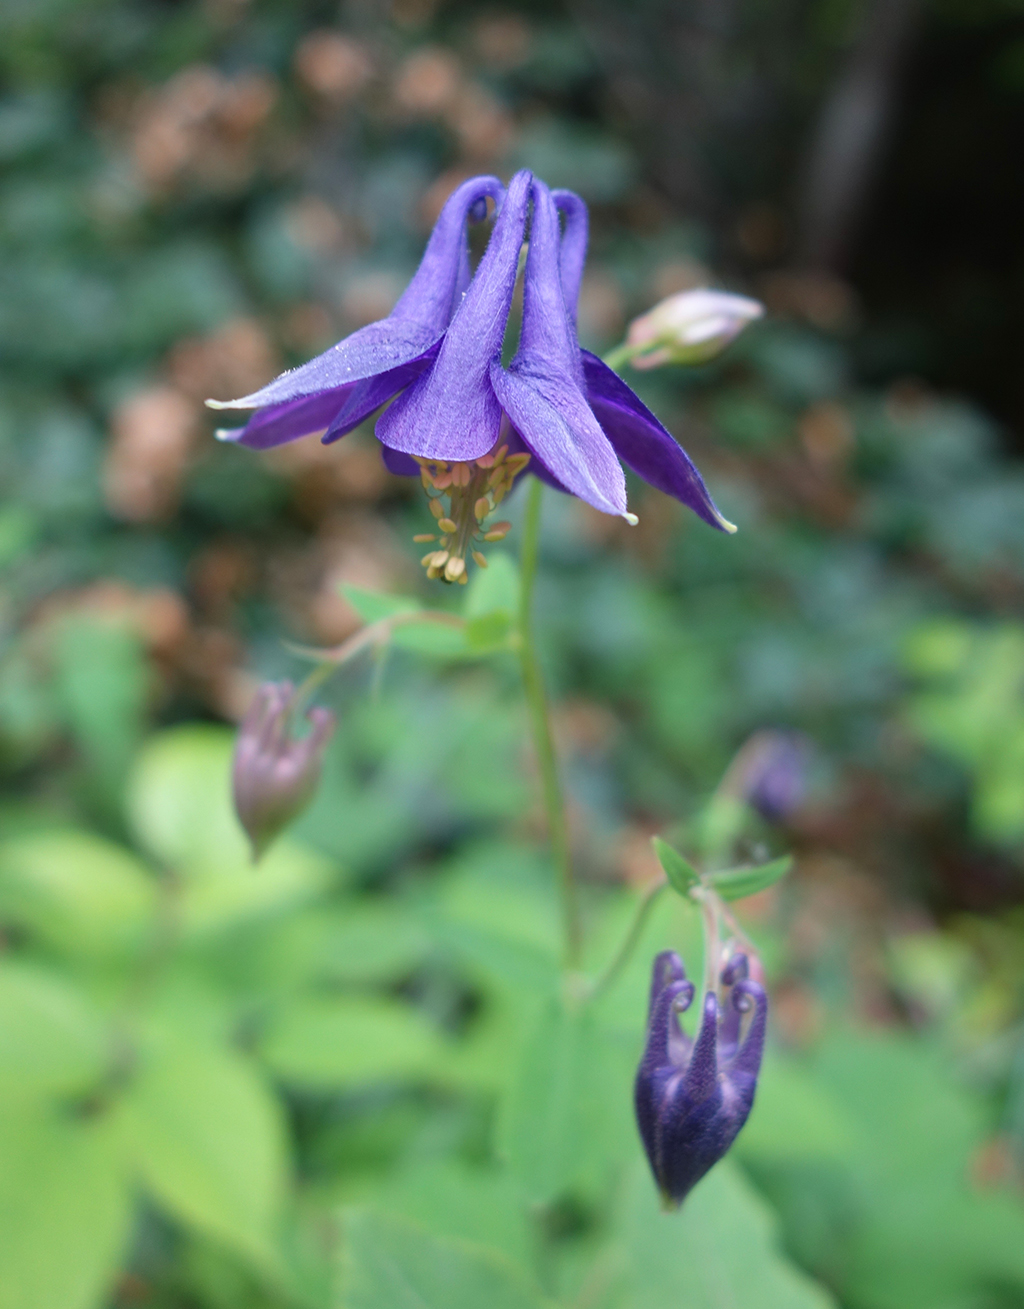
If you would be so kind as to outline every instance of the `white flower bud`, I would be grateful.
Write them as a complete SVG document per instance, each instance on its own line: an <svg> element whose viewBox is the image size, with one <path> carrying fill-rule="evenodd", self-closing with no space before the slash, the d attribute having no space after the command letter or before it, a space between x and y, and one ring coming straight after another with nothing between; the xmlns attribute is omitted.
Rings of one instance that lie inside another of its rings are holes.
<svg viewBox="0 0 1024 1309"><path fill-rule="evenodd" d="M671 363L692 365L707 362L723 350L750 323L763 315L765 309L759 302L744 296L703 288L680 293L669 297L630 324L626 342L631 352L631 363L635 368L648 369Z"/></svg>

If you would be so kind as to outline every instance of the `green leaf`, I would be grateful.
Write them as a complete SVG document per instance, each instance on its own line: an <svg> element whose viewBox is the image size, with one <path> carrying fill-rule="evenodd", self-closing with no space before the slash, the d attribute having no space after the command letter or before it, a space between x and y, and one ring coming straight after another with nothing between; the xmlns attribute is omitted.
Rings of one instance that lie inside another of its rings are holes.
<svg viewBox="0 0 1024 1309"><path fill-rule="evenodd" d="M594 1153L595 1137L604 1126L598 1120L602 1106L598 1080L602 1069L592 1017L588 1009L570 1013L558 999L551 999L527 1039L498 1123L501 1149L531 1202L547 1203L563 1195L581 1180Z"/></svg>
<svg viewBox="0 0 1024 1309"><path fill-rule="evenodd" d="M503 612L497 611L483 615L468 622L465 631L465 643L474 654L483 654L507 648L509 635L512 630L512 621L509 615Z"/></svg>
<svg viewBox="0 0 1024 1309"><path fill-rule="evenodd" d="M488 567L476 569L467 588L462 612L469 621L497 613L505 614L510 620L518 611L520 583L517 564L511 556L504 552L496 552L488 555Z"/></svg>
<svg viewBox="0 0 1024 1309"><path fill-rule="evenodd" d="M174 728L151 737L135 763L128 792L129 819L138 839L158 860L184 876L179 909L187 931L207 930L295 904L323 890L333 876L330 864L286 836L277 840L255 868L251 862L249 844L235 816L231 800L230 774L233 734L222 728L204 725Z"/></svg>
<svg viewBox="0 0 1024 1309"><path fill-rule="evenodd" d="M700 883L700 874L680 853L656 835L651 842L653 849L670 884L680 895L688 896L691 889Z"/></svg>
<svg viewBox="0 0 1024 1309"><path fill-rule="evenodd" d="M156 881L143 865L117 845L85 832L38 832L0 845L0 914L52 945L77 954L100 954L136 948L146 941L154 926L158 891Z"/></svg>
<svg viewBox="0 0 1024 1309"><path fill-rule="evenodd" d="M345 1238L339 1306L350 1309L542 1309L543 1301L524 1276L498 1253L460 1241L433 1236L415 1224L366 1210L349 1211L344 1222Z"/></svg>
<svg viewBox="0 0 1024 1309"><path fill-rule="evenodd" d="M843 1160L848 1156L853 1138L853 1128L843 1107L817 1078L794 1059L784 1058L769 1051L762 1066L753 1110L736 1143L736 1151L744 1161L761 1162L804 1160Z"/></svg>
<svg viewBox="0 0 1024 1309"><path fill-rule="evenodd" d="M355 610L364 623L368 625L401 614L415 613L422 610L423 606L417 601L409 597L399 597L346 584L342 584L339 589L344 597Z"/></svg>
<svg viewBox="0 0 1024 1309"><path fill-rule="evenodd" d="M835 1304L829 1294L785 1259L779 1250L773 1215L727 1159L717 1165L686 1199L680 1212L661 1212L655 1186L647 1171L637 1167L628 1190L621 1234L626 1261L623 1304L634 1309L731 1309L743 1305L764 1309L827 1309Z"/></svg>
<svg viewBox="0 0 1024 1309"><path fill-rule="evenodd" d="M731 901L755 894L775 884L791 870L793 862L792 856L786 855L761 866L741 867L707 874L705 880L723 899Z"/></svg>
<svg viewBox="0 0 1024 1309"><path fill-rule="evenodd" d="M117 1140L109 1123L45 1115L27 1117L5 1113L0 1118L0 1304L6 1309L92 1309L105 1302L119 1268L133 1210Z"/></svg>
<svg viewBox="0 0 1024 1309"><path fill-rule="evenodd" d="M124 1102L127 1135L144 1182L154 1199L187 1224L223 1242L267 1268L274 1264L276 1230L285 1194L287 1167L285 1132L280 1108L249 1062L233 1052L198 1040L164 1034L153 1040Z"/></svg>
<svg viewBox="0 0 1024 1309"><path fill-rule="evenodd" d="M12 962L0 964L0 1096L7 1105L14 1099L82 1094L94 1088L102 1077L109 1057L104 1026L85 996L73 986L40 969Z"/></svg>
<svg viewBox="0 0 1024 1309"><path fill-rule="evenodd" d="M317 998L310 997L294 1001L271 1024L261 1044L261 1052L271 1068L289 1082L312 1087L338 1087L367 1082L420 1076L441 1063L442 1045L435 1031L409 1007L394 1001L359 997Z"/></svg>

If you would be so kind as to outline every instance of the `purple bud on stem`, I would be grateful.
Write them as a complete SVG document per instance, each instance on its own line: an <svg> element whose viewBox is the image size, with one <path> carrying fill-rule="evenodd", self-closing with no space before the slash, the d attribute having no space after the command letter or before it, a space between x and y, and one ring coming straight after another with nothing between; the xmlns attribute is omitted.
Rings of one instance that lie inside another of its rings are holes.
<svg viewBox="0 0 1024 1309"><path fill-rule="evenodd" d="M310 708L305 716L312 728L302 739L293 739L289 733L295 691L290 681L261 683L239 730L233 755L232 778L234 806L240 822L249 838L255 863L284 827L310 803L319 782L324 752L337 723L334 713L323 707Z"/></svg>

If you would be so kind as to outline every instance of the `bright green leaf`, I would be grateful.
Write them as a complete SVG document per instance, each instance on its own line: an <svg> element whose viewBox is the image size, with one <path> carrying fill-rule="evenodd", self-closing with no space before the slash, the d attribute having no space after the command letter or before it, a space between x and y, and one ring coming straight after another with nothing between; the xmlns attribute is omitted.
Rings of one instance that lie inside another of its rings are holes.
<svg viewBox="0 0 1024 1309"><path fill-rule="evenodd" d="M307 998L295 1000L272 1022L262 1042L260 1050L272 1069L290 1082L308 1086L335 1087L389 1079L416 1077L438 1066L442 1045L435 1031L410 1008L395 1001L346 996L334 998Z"/></svg>
<svg viewBox="0 0 1024 1309"><path fill-rule="evenodd" d="M601 1097L598 1079L602 1070L592 1018L588 1010L570 1013L560 1001L552 999L526 1041L503 1110L499 1128L500 1147L531 1202L546 1203L558 1198L579 1181L593 1152L595 1134L603 1126L596 1120Z"/></svg>
<svg viewBox="0 0 1024 1309"><path fill-rule="evenodd" d="M705 880L723 899L731 901L755 894L775 884L791 870L793 862L792 857L787 855L760 866L735 868L707 874Z"/></svg>
<svg viewBox="0 0 1024 1309"><path fill-rule="evenodd" d="M670 884L681 895L688 895L691 889L700 882L700 876L696 869L677 851L661 838L654 836L651 843L655 853Z"/></svg>
<svg viewBox="0 0 1024 1309"><path fill-rule="evenodd" d="M0 963L0 1096L7 1105L13 1098L82 1094L94 1088L102 1077L110 1055L100 1016L94 1012L87 998L72 985L41 969L15 963Z"/></svg>
<svg viewBox="0 0 1024 1309"><path fill-rule="evenodd" d="M728 1160L719 1163L685 1200L681 1211L661 1212L656 1186L645 1169L637 1168L629 1186L621 1234L625 1262L623 1309L734 1309L738 1306L754 1306L758 1309L827 1309L834 1304L829 1294L786 1260L779 1249L773 1215Z"/></svg>
<svg viewBox="0 0 1024 1309"><path fill-rule="evenodd" d="M129 1231L132 1207L117 1138L106 1121L44 1115L26 1117L5 1113L0 1116L0 1304L6 1309L92 1309L104 1302L116 1276Z"/></svg>
<svg viewBox="0 0 1024 1309"><path fill-rule="evenodd" d="M145 1052L141 1068L125 1099L124 1109L128 1138L144 1182L154 1199L177 1217L268 1267L273 1262L275 1235L285 1193L287 1162L284 1126L280 1108L250 1063L237 1053L181 1035L161 1035Z"/></svg>
<svg viewBox="0 0 1024 1309"><path fill-rule="evenodd" d="M347 1309L540 1309L544 1302L522 1274L497 1253L465 1242L433 1236L413 1223L365 1210L354 1210L345 1219L340 1305Z"/></svg>
<svg viewBox="0 0 1024 1309"><path fill-rule="evenodd" d="M33 834L5 843L0 849L0 914L61 949L88 954L117 951L144 943L154 925L158 893L156 879L130 854L117 845L85 832L62 831Z"/></svg>
<svg viewBox="0 0 1024 1309"><path fill-rule="evenodd" d="M463 609L464 616L469 620L477 619L496 613L502 613L510 618L516 614L519 602L519 574L516 562L507 552L498 551L488 555L488 568L476 568L467 589Z"/></svg>

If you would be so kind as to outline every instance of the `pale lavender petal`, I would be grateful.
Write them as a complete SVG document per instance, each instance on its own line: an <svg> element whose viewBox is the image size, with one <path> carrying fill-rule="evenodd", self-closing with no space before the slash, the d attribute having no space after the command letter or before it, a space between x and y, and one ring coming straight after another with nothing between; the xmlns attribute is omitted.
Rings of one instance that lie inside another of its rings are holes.
<svg viewBox="0 0 1024 1309"><path fill-rule="evenodd" d="M485 253L474 278L444 338L434 366L398 398L377 421L377 438L393 449L428 458L449 461L466 461L482 456L494 446L500 432L501 410L489 382L490 363L500 355L516 278L530 192L531 174L523 169L512 180Z"/></svg>
<svg viewBox="0 0 1024 1309"><path fill-rule="evenodd" d="M621 378L596 356L587 351L581 351L590 405L620 459L647 482L689 506L697 515L714 527L729 532L737 530L718 511L699 472L679 444Z"/></svg>
<svg viewBox="0 0 1024 1309"><path fill-rule="evenodd" d="M418 361L358 383L352 388L342 409L337 414L322 439L324 444L329 444L349 433L396 394L416 379L436 356L436 346Z"/></svg>
<svg viewBox="0 0 1024 1309"><path fill-rule="evenodd" d="M497 202L505 192L498 178L481 176L463 183L447 201L435 225L418 270L388 317L361 328L306 364L286 372L265 387L235 401L209 402L212 408L257 408L356 382L418 359L442 336L462 298L461 279L465 276L466 215L480 216L480 201L492 196Z"/></svg>
<svg viewBox="0 0 1024 1309"><path fill-rule="evenodd" d="M560 278L564 304L572 325L576 325L579 294L587 252L588 236L588 211L585 203L576 193L566 190L557 189L552 192L552 198L565 220L565 228L562 236L560 256Z"/></svg>
<svg viewBox="0 0 1024 1309"><path fill-rule="evenodd" d="M217 436L220 440L243 445L251 449L266 450L316 432L323 431L345 404L351 388L342 387L263 408L253 415L243 428L217 431Z"/></svg>

